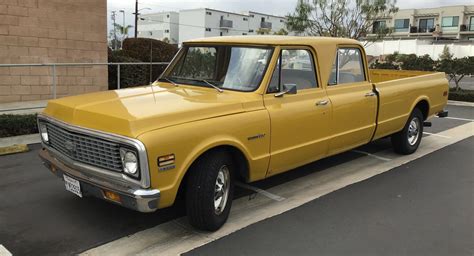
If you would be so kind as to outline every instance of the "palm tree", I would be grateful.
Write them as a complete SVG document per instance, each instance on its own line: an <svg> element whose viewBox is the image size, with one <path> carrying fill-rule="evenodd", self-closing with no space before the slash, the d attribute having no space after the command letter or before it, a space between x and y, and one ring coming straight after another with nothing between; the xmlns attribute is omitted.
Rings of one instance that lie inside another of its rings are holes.
<svg viewBox="0 0 474 256"><path fill-rule="evenodd" d="M123 41L128 37L129 30L134 27L130 25L125 26L125 27L119 24L115 23L114 25L116 29L119 33L120 34L120 38L121 46L123 45Z"/></svg>

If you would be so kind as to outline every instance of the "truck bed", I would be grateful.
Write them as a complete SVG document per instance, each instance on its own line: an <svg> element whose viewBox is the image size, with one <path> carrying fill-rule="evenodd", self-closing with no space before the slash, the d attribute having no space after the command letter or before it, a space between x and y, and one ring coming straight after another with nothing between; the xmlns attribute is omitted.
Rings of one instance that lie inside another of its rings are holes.
<svg viewBox="0 0 474 256"><path fill-rule="evenodd" d="M426 119L443 110L445 106L449 88L447 80L444 73L440 72L414 71L383 70L378 69L369 70L372 82L379 93L379 103L378 124L374 139L381 138L399 131L403 128L410 114L416 105L420 104L419 106L423 108Z"/></svg>

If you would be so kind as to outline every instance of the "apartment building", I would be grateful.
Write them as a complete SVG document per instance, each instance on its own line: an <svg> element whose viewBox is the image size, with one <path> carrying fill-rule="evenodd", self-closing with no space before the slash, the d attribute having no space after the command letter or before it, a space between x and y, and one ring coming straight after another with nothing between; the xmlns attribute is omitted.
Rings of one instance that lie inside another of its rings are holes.
<svg viewBox="0 0 474 256"><path fill-rule="evenodd" d="M156 40L166 41L172 44L179 44L179 12L161 12L159 13L146 14L140 15L140 19L138 22L138 34L140 37L158 39Z"/></svg>
<svg viewBox="0 0 474 256"><path fill-rule="evenodd" d="M401 9L396 13L377 18L373 25L372 34L368 34L367 37L373 37L378 29L391 28L393 32L386 38L402 39L405 38L430 39L445 39L468 40L474 40L474 5L460 5L458 6L448 6L436 8L410 9Z"/></svg>
<svg viewBox="0 0 474 256"><path fill-rule="evenodd" d="M140 37L154 38L160 40L167 40L173 44L180 44L184 41L195 38L219 36L243 35L272 34L286 28L285 21L285 17L278 16L250 11L245 13L237 13L205 8L182 10L178 12L164 12L141 15L138 26L138 32Z"/></svg>

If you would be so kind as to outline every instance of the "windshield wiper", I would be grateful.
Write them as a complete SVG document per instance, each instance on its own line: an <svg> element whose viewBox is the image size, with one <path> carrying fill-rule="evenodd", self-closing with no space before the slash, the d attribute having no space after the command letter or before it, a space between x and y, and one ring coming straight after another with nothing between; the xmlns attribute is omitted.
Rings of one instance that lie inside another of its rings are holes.
<svg viewBox="0 0 474 256"><path fill-rule="evenodd" d="M207 84L215 89L219 92L222 93L223 91L223 90L214 84L204 79L199 79L196 81L201 81Z"/></svg>
<svg viewBox="0 0 474 256"><path fill-rule="evenodd" d="M161 79L160 77L160 80L164 80L174 85L175 86L179 86L177 83L166 77L162 77Z"/></svg>

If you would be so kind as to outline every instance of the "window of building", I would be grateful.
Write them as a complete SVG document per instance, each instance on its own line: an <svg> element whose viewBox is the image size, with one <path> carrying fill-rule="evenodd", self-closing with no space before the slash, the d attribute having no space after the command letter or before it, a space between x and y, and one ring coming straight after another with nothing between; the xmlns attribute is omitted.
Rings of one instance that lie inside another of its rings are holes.
<svg viewBox="0 0 474 256"><path fill-rule="evenodd" d="M242 35L247 35L247 33L242 33Z"/></svg>
<svg viewBox="0 0 474 256"><path fill-rule="evenodd" d="M328 84L331 85L336 85L340 84L353 83L365 81L365 77L363 60L361 54L360 49L356 48L339 48L332 69L331 75Z"/></svg>
<svg viewBox="0 0 474 256"><path fill-rule="evenodd" d="M251 15L249 16L253 18L255 16L253 14L249 14Z"/></svg>
<svg viewBox="0 0 474 256"><path fill-rule="evenodd" d="M153 32L151 31L149 31L149 35L152 36L153 34Z"/></svg>
<svg viewBox="0 0 474 256"><path fill-rule="evenodd" d="M377 33L381 30L386 28L386 21L374 21L372 31L372 33L376 34Z"/></svg>
<svg viewBox="0 0 474 256"><path fill-rule="evenodd" d="M293 84L297 86L297 90L304 90L318 87L317 83L312 54L307 50L297 49L293 50L282 50L276 67L273 73L267 92L272 93L278 92L284 90L283 86Z"/></svg>
<svg viewBox="0 0 474 256"><path fill-rule="evenodd" d="M434 29L434 19L432 18L428 19L420 19L419 22L419 32L421 33L425 33L429 32Z"/></svg>
<svg viewBox="0 0 474 256"><path fill-rule="evenodd" d="M444 27L457 27L459 23L459 16L451 16L447 17L443 17L442 20L441 26Z"/></svg>
<svg viewBox="0 0 474 256"><path fill-rule="evenodd" d="M469 31L474 31L474 16L471 16L470 18Z"/></svg>
<svg viewBox="0 0 474 256"><path fill-rule="evenodd" d="M205 32L206 31L210 32L211 30L211 28L205 28Z"/></svg>
<svg viewBox="0 0 474 256"><path fill-rule="evenodd" d="M220 36L223 36L223 32L220 32Z"/></svg>
<svg viewBox="0 0 474 256"><path fill-rule="evenodd" d="M206 11L207 16L208 15L212 15L212 12L208 11Z"/></svg>
<svg viewBox="0 0 474 256"><path fill-rule="evenodd" d="M248 21L248 18L244 17L243 20L244 21Z"/></svg>
<svg viewBox="0 0 474 256"><path fill-rule="evenodd" d="M167 14L167 18L171 17L169 16L171 15Z"/></svg>
<svg viewBox="0 0 474 256"><path fill-rule="evenodd" d="M255 30L251 29L250 28L249 33L253 33L254 31Z"/></svg>
<svg viewBox="0 0 474 256"><path fill-rule="evenodd" d="M167 29L163 32L168 33L169 33L169 30Z"/></svg>
<svg viewBox="0 0 474 256"><path fill-rule="evenodd" d="M281 19L280 18L280 23L283 23L285 21Z"/></svg>
<svg viewBox="0 0 474 256"><path fill-rule="evenodd" d="M395 32L408 32L409 28L409 19L397 19L395 20L395 24L394 26Z"/></svg>

